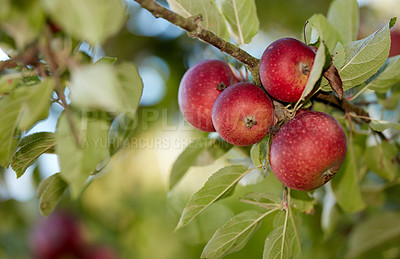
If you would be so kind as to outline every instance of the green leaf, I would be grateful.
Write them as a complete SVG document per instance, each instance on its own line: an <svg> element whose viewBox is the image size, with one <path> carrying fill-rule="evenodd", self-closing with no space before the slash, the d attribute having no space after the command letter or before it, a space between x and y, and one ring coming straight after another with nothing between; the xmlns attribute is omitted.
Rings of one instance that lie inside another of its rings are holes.
<svg viewBox="0 0 400 259"><path fill-rule="evenodd" d="M325 53L325 48L324 44L320 44L319 48L318 48L310 74L306 85L301 97L300 100L304 100L312 91L313 90L316 83L320 80L325 63L326 56Z"/></svg>
<svg viewBox="0 0 400 259"><path fill-rule="evenodd" d="M71 91L71 100L73 104L82 108L93 109L103 109L110 112L116 113L129 112L134 114L138 106L142 94L143 86L142 81L135 66L129 63L124 63L117 66L113 66L109 64L99 63L85 66L78 70L73 71L70 87Z"/></svg>
<svg viewBox="0 0 400 259"><path fill-rule="evenodd" d="M0 101L0 165L4 167L8 167L11 158L17 148L18 136L22 130L27 130L39 120L44 119L47 115L50 104L50 97L53 87L53 82L49 79L48 79L37 85L29 87L20 87L10 94L1 98Z"/></svg>
<svg viewBox="0 0 400 259"><path fill-rule="evenodd" d="M256 167L261 165L265 165L267 162L267 156L269 147L269 143L270 135L266 135L261 141L253 145L250 151L250 155L253 163Z"/></svg>
<svg viewBox="0 0 400 259"><path fill-rule="evenodd" d="M233 193L233 191L237 184L249 171L246 166L238 165L225 167L219 170L210 177L201 189L194 194L190 199L186 205L184 209L176 229L177 230L185 226L192 220L207 208L214 203L220 199L225 198Z"/></svg>
<svg viewBox="0 0 400 259"><path fill-rule="evenodd" d="M398 247L398 241L400 237L400 226L398 223L400 220L400 212L385 212L380 214L375 215L360 223L356 224L355 229L351 232L348 245L349 249L346 258L360 258L360 256L380 247L386 246L389 242L395 242L394 245Z"/></svg>
<svg viewBox="0 0 400 259"><path fill-rule="evenodd" d="M311 35L313 35L312 41L316 41L318 40L317 35L319 36L320 40L322 40L331 53L335 48L337 44L337 43L342 41L340 33L337 30L333 25L329 23L325 17L321 14L315 14L308 20L312 27L312 30Z"/></svg>
<svg viewBox="0 0 400 259"><path fill-rule="evenodd" d="M359 162L359 158L362 157L362 151L361 147L352 143L348 143L348 148L345 160L339 170L331 181L332 189L335 197L338 203L342 209L348 212L353 213L361 210L365 208L365 204L361 195L361 190L360 190L358 173L360 167Z"/></svg>
<svg viewBox="0 0 400 259"><path fill-rule="evenodd" d="M314 212L314 207L316 203L315 199L308 194L310 193L301 191L291 190L291 201L292 207L301 212L305 214L313 214Z"/></svg>
<svg viewBox="0 0 400 259"><path fill-rule="evenodd" d="M101 57L98 61L97 59L96 64L99 63L114 65L116 63L117 59L116 57L112 57L104 56L105 57Z"/></svg>
<svg viewBox="0 0 400 259"><path fill-rule="evenodd" d="M390 48L390 39L389 22L388 24L364 39L352 42L345 45L345 61L342 67L338 67L340 76L343 82L343 89L347 90L362 83L377 72L387 59Z"/></svg>
<svg viewBox="0 0 400 259"><path fill-rule="evenodd" d="M380 145L368 147L364 153L365 161L368 167L380 176L390 181L394 180L399 171L399 165L396 159L398 155L398 149L396 145L383 141Z"/></svg>
<svg viewBox="0 0 400 259"><path fill-rule="evenodd" d="M388 58L384 65L380 68L378 72L367 81L366 88L380 92L385 92L400 82L400 55L394 57Z"/></svg>
<svg viewBox="0 0 400 259"><path fill-rule="evenodd" d="M167 0L168 3L171 10L186 18L202 14L202 20L201 25L206 29L211 31L220 37L228 41L229 41L229 36L224 19L217 7L214 1L209 1L187 0Z"/></svg>
<svg viewBox="0 0 400 259"><path fill-rule="evenodd" d="M83 1L79 0L71 0L67 1L59 0L40 0L50 16L61 28L79 40L83 40L87 41L91 44L97 43L101 43L109 37L116 34L122 28L127 16L121 0L87 0Z"/></svg>
<svg viewBox="0 0 400 259"><path fill-rule="evenodd" d="M290 240L287 234L287 226L288 228L287 216L282 225L276 226L268 235L266 239L263 254L263 259L276 258L287 259L291 258L291 247Z"/></svg>
<svg viewBox="0 0 400 259"><path fill-rule="evenodd" d="M220 258L231 253L241 250L245 245L253 234L257 229L260 224L262 219L268 215L276 211L279 208L265 212L261 212L252 210L243 212L235 216L229 220L226 224L216 231L211 239L204 248L201 258Z"/></svg>
<svg viewBox="0 0 400 259"><path fill-rule="evenodd" d="M206 151L210 152L213 158L216 159L226 153L232 146L231 144L224 142L218 139L199 138L192 142L179 156L174 163L170 174L169 181L169 188L170 190L174 188L184 176L188 172L189 168L195 165L199 157Z"/></svg>
<svg viewBox="0 0 400 259"><path fill-rule="evenodd" d="M296 259L301 258L301 249L299 235L296 220L291 211L286 210L284 213L279 214L275 217L274 224L274 228L268 235L266 239L264 248L263 257L264 259L275 258L291 258Z"/></svg>
<svg viewBox="0 0 400 259"><path fill-rule="evenodd" d="M41 213L45 216L49 216L56 206L61 197L68 186L66 182L61 178L60 173L56 173L45 179L41 182L38 188L38 196L40 199L40 209Z"/></svg>
<svg viewBox="0 0 400 259"><path fill-rule="evenodd" d="M27 136L23 138L18 146L19 148L12 158L11 165L12 169L16 172L18 178L24 174L27 168L33 164L37 159L41 155L45 153L51 153L54 151L55 141L55 137L54 133L50 132L39 132Z"/></svg>
<svg viewBox="0 0 400 259"><path fill-rule="evenodd" d="M387 121L381 120L370 119L370 121L369 125L373 130L378 131L380 132L385 130L391 128L391 129L400 130L400 123L396 123Z"/></svg>
<svg viewBox="0 0 400 259"><path fill-rule="evenodd" d="M44 119L48 116L48 112L51 104L50 102L50 98L54 88L54 80L50 79L46 79L38 85L31 87L30 95L26 96L26 100L21 108L22 110L19 127L22 130L27 130L29 129L40 120Z"/></svg>
<svg viewBox="0 0 400 259"><path fill-rule="evenodd" d="M131 137L136 126L135 119L131 113L124 113L118 115L113 121L110 128L108 135L109 147L109 152L111 156L115 154L118 150L124 147L124 146Z"/></svg>
<svg viewBox="0 0 400 259"><path fill-rule="evenodd" d="M72 198L77 198L83 189L86 181L90 174L96 170L98 165L104 161L108 155L108 129L109 127L105 121L86 117L80 117L74 114L71 114L73 126L75 128L77 137L80 143L78 144L75 139L74 134L71 130L71 126L64 111L59 120L56 136L56 152L59 156L61 171L62 176L70 186Z"/></svg>
<svg viewBox="0 0 400 259"><path fill-rule="evenodd" d="M258 206L267 209L281 208L282 201L279 197L272 193L255 193L251 192L246 194L242 197L241 196L240 201L250 204Z"/></svg>
<svg viewBox="0 0 400 259"><path fill-rule="evenodd" d="M250 43L252 38L256 35L259 29L259 22L256 10L256 5L254 0L222 0L220 3L222 12L224 15L230 27L231 31L231 35L235 38L236 42L242 45Z"/></svg>
<svg viewBox="0 0 400 259"><path fill-rule="evenodd" d="M45 20L45 16L38 0L22 0L18 1L8 0L3 0L1 4L0 19L0 29L12 38L16 44L19 49L22 49L31 43L37 38L41 31Z"/></svg>
<svg viewBox="0 0 400 259"><path fill-rule="evenodd" d="M358 4L356 0L336 0L331 3L328 11L327 18L330 23L336 28L338 32L340 32L343 43L347 43L353 41L357 39L358 30L359 26L359 9Z"/></svg>

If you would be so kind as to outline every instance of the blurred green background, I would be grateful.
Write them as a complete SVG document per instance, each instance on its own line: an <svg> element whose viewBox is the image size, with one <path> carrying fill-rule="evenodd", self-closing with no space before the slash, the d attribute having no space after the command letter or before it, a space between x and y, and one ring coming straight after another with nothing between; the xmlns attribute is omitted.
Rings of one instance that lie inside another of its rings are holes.
<svg viewBox="0 0 400 259"><path fill-rule="evenodd" d="M218 227L231 217L249 206L238 202L237 198L247 191L273 192L280 193L282 188L275 178L271 175L255 185L240 186L235 195L213 206L187 227L177 232L173 232L181 212L190 195L201 186L211 173L233 160L245 163L243 149L233 149L215 163L209 164L206 156L200 163L205 166L192 168L176 189L168 194L166 186L169 172L174 161L182 150L195 138L206 135L191 127L181 116L177 102L177 93L180 80L187 68L198 61L208 58L225 58L218 50L188 36L185 32L163 20L155 18L132 1L128 1L131 17L122 31L95 51L94 55L106 55L133 62L137 65L144 82L144 93L138 113L137 124L134 135L128 146L113 159L102 174L97 176L78 200L71 200L69 194L65 193L56 210L66 210L77 216L83 228L84 236L90 243L107 245L122 258L155 259L173 259L199 258L203 247ZM0 258L31 258L29 240L33 227L44 218L39 213L38 201L35 194L39 180L58 171L57 158L53 155L45 155L19 180L10 169L0 169ZM245 49L254 56L259 58L266 47L276 39L289 36L301 39L304 22L315 13L326 13L331 1L325 0L257 0L256 4L261 26L260 32ZM307 223L302 231L305 258L341 258L348 224L353 218L341 218L336 232L327 234L321 218L322 206L320 201L313 215L305 215L302 220ZM400 14L400 0L385 1L359 1L361 8L361 24L360 37L367 35L382 26L389 18ZM225 258L261 258L265 237L270 228L266 220L244 249ZM53 130L60 111L55 105L48 119L32 130Z"/></svg>

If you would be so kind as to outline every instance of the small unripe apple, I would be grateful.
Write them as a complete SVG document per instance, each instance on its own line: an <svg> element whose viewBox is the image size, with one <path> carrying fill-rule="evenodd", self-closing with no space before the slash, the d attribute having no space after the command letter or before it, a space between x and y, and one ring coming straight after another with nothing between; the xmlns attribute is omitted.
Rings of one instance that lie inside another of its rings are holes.
<svg viewBox="0 0 400 259"><path fill-rule="evenodd" d="M196 64L186 71L180 83L178 95L178 101L180 109L184 117L190 124L199 129L204 131L211 132L215 131L215 129L212 122L211 113L214 102L222 91L236 80L228 64L219 60L205 60Z"/></svg>
<svg viewBox="0 0 400 259"><path fill-rule="evenodd" d="M295 102L299 100L306 85L315 57L315 51L307 45L296 39L292 38L283 38L270 44L264 52L260 60L259 73L261 81L265 89L270 95L278 100L286 102Z"/></svg>
<svg viewBox="0 0 400 259"><path fill-rule="evenodd" d="M269 127L273 124L274 118L274 110L272 102L266 93L260 88L252 83L241 82L232 85L222 92L215 101L212 111L212 120L217 131L224 140L234 145L243 146L251 145L260 141L268 132Z"/></svg>
<svg viewBox="0 0 400 259"><path fill-rule="evenodd" d="M322 112L310 111L296 115L293 119L283 125L272 140L270 150L270 162L271 168L275 176L286 186L293 189L304 191L309 191L320 187L330 180L335 174L343 163L347 149L347 142L344 130L338 121L330 115Z"/></svg>

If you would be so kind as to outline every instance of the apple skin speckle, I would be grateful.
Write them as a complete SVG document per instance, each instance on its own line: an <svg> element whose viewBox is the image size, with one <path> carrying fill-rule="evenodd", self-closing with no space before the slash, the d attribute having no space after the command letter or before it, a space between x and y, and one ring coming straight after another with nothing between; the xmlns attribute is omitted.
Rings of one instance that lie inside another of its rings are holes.
<svg viewBox="0 0 400 259"><path fill-rule="evenodd" d="M259 72L261 81L264 87L269 94L276 99L285 102L294 102L298 101L306 85L315 57L315 51L307 45L296 39L292 38L283 38L272 43L264 52L260 61Z"/></svg>
<svg viewBox="0 0 400 259"><path fill-rule="evenodd" d="M222 91L218 90L217 87L222 83L228 86L236 82L236 79L227 63L219 60L203 60L187 70L180 83L178 94L178 103L181 111L185 119L192 125L198 129L208 132L214 132L215 130L212 121L211 114L213 103Z"/></svg>
<svg viewBox="0 0 400 259"><path fill-rule="evenodd" d="M308 191L316 189L323 185L333 177L344 161L347 150L347 140L344 130L338 121L330 115L322 112L309 111L296 116L281 127L281 128L273 138L270 151L270 162L271 168L274 174L282 183L290 188L303 191Z"/></svg>

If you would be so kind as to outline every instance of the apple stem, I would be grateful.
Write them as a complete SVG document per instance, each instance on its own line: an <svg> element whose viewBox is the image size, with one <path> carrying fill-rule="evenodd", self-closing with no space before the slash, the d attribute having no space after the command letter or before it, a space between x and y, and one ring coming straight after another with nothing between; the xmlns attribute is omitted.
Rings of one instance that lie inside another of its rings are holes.
<svg viewBox="0 0 400 259"><path fill-rule="evenodd" d="M257 121L256 121L254 116L252 115L248 116L244 119L245 126L246 124L247 129L250 129L253 125L257 125Z"/></svg>

